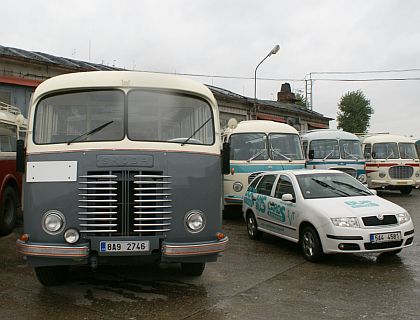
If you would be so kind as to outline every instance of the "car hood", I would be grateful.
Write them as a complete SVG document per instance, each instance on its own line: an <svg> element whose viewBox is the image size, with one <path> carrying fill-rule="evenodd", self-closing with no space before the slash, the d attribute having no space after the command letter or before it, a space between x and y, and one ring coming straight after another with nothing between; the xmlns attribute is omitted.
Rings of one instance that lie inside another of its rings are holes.
<svg viewBox="0 0 420 320"><path fill-rule="evenodd" d="M406 210L399 206L389 201L376 196L360 196L356 197L345 197L335 198L313 199L306 199L309 208L316 210L325 214L332 218L337 217L358 217L381 214L395 214L405 212Z"/></svg>

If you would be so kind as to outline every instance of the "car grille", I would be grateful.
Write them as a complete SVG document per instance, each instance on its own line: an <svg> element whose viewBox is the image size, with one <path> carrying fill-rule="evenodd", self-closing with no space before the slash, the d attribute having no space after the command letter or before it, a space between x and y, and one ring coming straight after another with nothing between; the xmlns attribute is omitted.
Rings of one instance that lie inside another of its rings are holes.
<svg viewBox="0 0 420 320"><path fill-rule="evenodd" d="M249 175L248 180L248 184L250 184L256 176L257 176L262 173L263 173L262 171L260 172L255 172Z"/></svg>
<svg viewBox="0 0 420 320"><path fill-rule="evenodd" d="M170 176L166 176L159 172L121 171L112 171L89 172L85 175L79 177L79 220L80 232L88 236L150 236L161 235L170 230L172 208L171 199Z"/></svg>
<svg viewBox="0 0 420 320"><path fill-rule="evenodd" d="M414 171L413 167L409 166L394 166L389 169L389 176L394 179L408 179L411 177L412 177Z"/></svg>
<svg viewBox="0 0 420 320"><path fill-rule="evenodd" d="M378 219L378 217L377 216L373 216L363 217L362 220L365 226L375 226L388 225L397 224L397 219L395 215L384 215L382 220Z"/></svg>
<svg viewBox="0 0 420 320"><path fill-rule="evenodd" d="M383 249L400 247L402 245L403 241L401 240L399 241L388 242L376 243L364 243L365 249L368 250Z"/></svg>
<svg viewBox="0 0 420 320"><path fill-rule="evenodd" d="M351 168L332 168L330 169L338 170L340 171L348 174L355 178L357 177L357 171L355 169Z"/></svg>

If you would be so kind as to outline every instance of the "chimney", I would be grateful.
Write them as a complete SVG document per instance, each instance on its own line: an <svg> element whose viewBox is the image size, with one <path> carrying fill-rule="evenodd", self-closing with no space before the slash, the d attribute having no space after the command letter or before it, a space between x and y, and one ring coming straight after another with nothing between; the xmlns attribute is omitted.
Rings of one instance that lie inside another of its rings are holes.
<svg viewBox="0 0 420 320"><path fill-rule="evenodd" d="M285 83L281 85L281 90L277 95L277 100L278 102L289 103L295 103L297 100L294 93L291 92L291 88L289 83Z"/></svg>

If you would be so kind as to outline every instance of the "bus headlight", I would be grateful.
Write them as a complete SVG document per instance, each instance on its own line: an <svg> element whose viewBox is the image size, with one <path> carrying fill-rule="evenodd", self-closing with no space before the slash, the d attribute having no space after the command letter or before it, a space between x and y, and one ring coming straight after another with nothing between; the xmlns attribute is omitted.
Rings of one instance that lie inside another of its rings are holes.
<svg viewBox="0 0 420 320"><path fill-rule="evenodd" d="M358 176L358 178L359 182L364 183L366 183L367 179L366 175L364 174L362 174Z"/></svg>
<svg viewBox="0 0 420 320"><path fill-rule="evenodd" d="M385 178L386 177L386 173L384 172L379 172L379 177L381 178Z"/></svg>
<svg viewBox="0 0 420 320"><path fill-rule="evenodd" d="M237 181L238 182L234 182L233 185L233 189L235 192L239 192L242 191L243 187L243 184L242 183Z"/></svg>
<svg viewBox="0 0 420 320"><path fill-rule="evenodd" d="M198 210L190 210L185 216L185 223L188 231L192 233L197 233L203 230L205 226L205 217L204 213Z"/></svg>
<svg viewBox="0 0 420 320"><path fill-rule="evenodd" d="M80 236L78 230L71 228L69 229L67 229L64 234L64 238L67 243L72 244L76 243L79 240Z"/></svg>
<svg viewBox="0 0 420 320"><path fill-rule="evenodd" d="M63 214L59 211L57 210L50 210L45 213L44 214L42 218L42 227L45 232L49 234L54 235L60 233L64 227L65 223L65 219Z"/></svg>

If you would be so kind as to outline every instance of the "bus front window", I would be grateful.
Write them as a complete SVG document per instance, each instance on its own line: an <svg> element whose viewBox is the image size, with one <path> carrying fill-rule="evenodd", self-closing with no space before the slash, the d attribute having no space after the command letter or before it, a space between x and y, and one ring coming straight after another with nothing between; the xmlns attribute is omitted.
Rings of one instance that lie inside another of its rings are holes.
<svg viewBox="0 0 420 320"><path fill-rule="evenodd" d="M128 93L128 135L129 139L139 141L153 141L211 145L215 142L212 111L208 103L201 99L195 97L167 92L159 92L139 90L133 90Z"/></svg>
<svg viewBox="0 0 420 320"><path fill-rule="evenodd" d="M285 134L273 133L269 135L270 156L272 160L303 160L303 156L298 135L294 134Z"/></svg>
<svg viewBox="0 0 420 320"><path fill-rule="evenodd" d="M349 159L358 160L362 158L362 155L361 144L359 140L340 140L340 144L341 156L342 159Z"/></svg>
<svg viewBox="0 0 420 320"><path fill-rule="evenodd" d="M230 135L231 160L245 160L249 161L256 160L268 160L267 143L267 136L262 133L238 133Z"/></svg>
<svg viewBox="0 0 420 320"><path fill-rule="evenodd" d="M310 144L310 150L314 150L314 158L317 159L339 159L340 155L338 141L334 139L325 139L323 140L313 140Z"/></svg>
<svg viewBox="0 0 420 320"><path fill-rule="evenodd" d="M36 109L34 131L34 143L41 144L66 143L78 137L77 142L90 141L118 141L123 139L124 135L124 93L117 90L111 90L101 91L90 91L67 93L46 97L39 102ZM83 135L90 131L112 121L112 123L90 135Z"/></svg>
<svg viewBox="0 0 420 320"><path fill-rule="evenodd" d="M373 154L375 159L397 159L399 158L399 154L398 150L397 143L391 142L393 143L377 143L373 145L373 149L372 154Z"/></svg>
<svg viewBox="0 0 420 320"><path fill-rule="evenodd" d="M418 157L416 150L415 144L413 143L399 143L399 147L400 153L402 159L417 159Z"/></svg>

